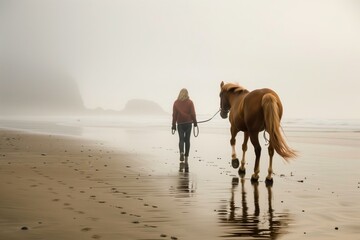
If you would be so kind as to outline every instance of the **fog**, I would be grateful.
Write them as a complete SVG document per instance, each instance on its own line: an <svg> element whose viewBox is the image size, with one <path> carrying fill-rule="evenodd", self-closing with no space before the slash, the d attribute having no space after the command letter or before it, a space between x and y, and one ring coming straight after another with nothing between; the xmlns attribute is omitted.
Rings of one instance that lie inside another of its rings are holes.
<svg viewBox="0 0 360 240"><path fill-rule="evenodd" d="M146 99L157 102L169 113L181 87L187 88L198 113L213 115L219 107L219 90L221 81L238 83L250 90L266 87L275 89L284 104L284 118L360 118L359 104L360 72L360 2L355 0L272 1L234 0L221 1L207 0L176 1L162 0L112 0L41 0L24 1L0 0L0 76L2 95L7 94L20 99L23 92L37 86L36 96L47 96L50 85L59 90L71 88L56 87L59 82L63 83L71 79L72 92L80 92L82 98L75 103L91 108L122 110L129 99ZM34 82L43 71L48 74L43 74L41 87ZM2 106L14 107L3 96ZM38 102L29 100L29 104L38 104ZM35 76L29 76L33 71Z"/></svg>

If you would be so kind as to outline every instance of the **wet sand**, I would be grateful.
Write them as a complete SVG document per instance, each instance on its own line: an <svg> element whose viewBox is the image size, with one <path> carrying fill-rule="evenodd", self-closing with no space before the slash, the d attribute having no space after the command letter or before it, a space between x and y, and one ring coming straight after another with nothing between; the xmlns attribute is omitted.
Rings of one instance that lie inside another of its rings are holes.
<svg viewBox="0 0 360 240"><path fill-rule="evenodd" d="M252 173L254 153L250 144L247 156L247 173L244 179L239 178L236 171L230 167L229 157L231 153L228 135L203 127L198 138L192 138L192 149L188 165L178 161L177 136L171 136L167 130L142 130L126 129L126 140L115 142L79 138L1 130L0 135L0 239L337 239L341 237L348 239L357 239L360 233L360 147L360 132L294 132L287 134L290 145L299 152L299 159L285 164L277 155L274 160L274 183L272 187L264 185L267 169L267 149L263 146L259 184L251 184L250 179ZM155 138L152 131L158 131Z"/></svg>

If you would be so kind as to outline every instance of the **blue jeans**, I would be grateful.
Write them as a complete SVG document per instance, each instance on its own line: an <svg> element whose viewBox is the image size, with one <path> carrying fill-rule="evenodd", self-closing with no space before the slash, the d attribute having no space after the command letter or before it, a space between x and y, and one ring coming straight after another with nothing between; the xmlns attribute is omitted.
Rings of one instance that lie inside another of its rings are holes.
<svg viewBox="0 0 360 240"><path fill-rule="evenodd" d="M192 123L187 123L185 124L178 124L179 143L179 149L180 153L184 153L185 155L187 157L189 156L190 146L190 140L192 125ZM184 148L185 148L185 152L184 152Z"/></svg>

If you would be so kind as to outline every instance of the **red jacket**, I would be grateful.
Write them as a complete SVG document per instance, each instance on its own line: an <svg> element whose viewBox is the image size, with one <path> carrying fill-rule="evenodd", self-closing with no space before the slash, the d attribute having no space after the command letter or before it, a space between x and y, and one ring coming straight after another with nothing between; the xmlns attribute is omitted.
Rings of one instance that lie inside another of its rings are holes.
<svg viewBox="0 0 360 240"><path fill-rule="evenodd" d="M197 123L195 110L193 102L189 99L183 101L177 100L175 101L173 105L172 126L175 126L176 123L183 123L187 122L192 123Z"/></svg>

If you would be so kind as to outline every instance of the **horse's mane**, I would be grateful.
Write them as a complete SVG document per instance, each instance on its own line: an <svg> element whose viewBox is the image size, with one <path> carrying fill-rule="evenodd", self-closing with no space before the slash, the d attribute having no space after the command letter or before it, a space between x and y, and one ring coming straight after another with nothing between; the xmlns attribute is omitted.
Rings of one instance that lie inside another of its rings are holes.
<svg viewBox="0 0 360 240"><path fill-rule="evenodd" d="M232 83L228 83L226 84L222 87L222 91L231 91L235 93L238 92L242 92L240 91L246 90L246 89L238 84Z"/></svg>

